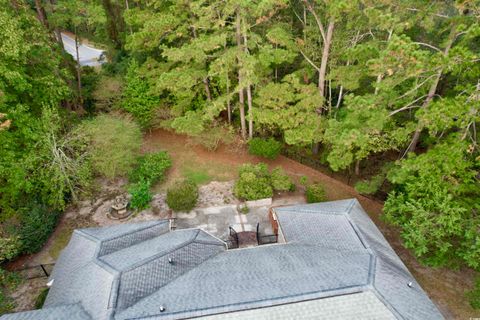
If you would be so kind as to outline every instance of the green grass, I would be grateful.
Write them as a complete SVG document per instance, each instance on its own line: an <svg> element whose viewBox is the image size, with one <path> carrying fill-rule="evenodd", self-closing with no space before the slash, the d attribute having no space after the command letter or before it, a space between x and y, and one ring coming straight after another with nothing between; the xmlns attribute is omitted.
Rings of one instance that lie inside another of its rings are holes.
<svg viewBox="0 0 480 320"><path fill-rule="evenodd" d="M213 180L213 179L209 174L207 171L202 168L197 169L197 170L189 168L187 168L183 170L183 176L187 179L193 182L198 185L206 184Z"/></svg>
<svg viewBox="0 0 480 320"><path fill-rule="evenodd" d="M43 307L44 303L49 291L49 288L43 288L40 293L37 297L35 301L35 309L40 309Z"/></svg>
<svg viewBox="0 0 480 320"><path fill-rule="evenodd" d="M54 239L48 251L49 255L56 260L59 256L61 251L66 247L70 239L73 232L73 230L69 225L68 227L64 226L58 233Z"/></svg>

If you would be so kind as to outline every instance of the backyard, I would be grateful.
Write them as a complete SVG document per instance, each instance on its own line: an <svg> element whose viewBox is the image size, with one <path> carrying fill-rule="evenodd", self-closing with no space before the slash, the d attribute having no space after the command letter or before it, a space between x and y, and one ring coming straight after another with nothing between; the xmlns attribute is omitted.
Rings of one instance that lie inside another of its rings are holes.
<svg viewBox="0 0 480 320"><path fill-rule="evenodd" d="M354 188L317 171L282 156L274 160L268 160L250 155L243 144L222 145L215 151L210 151L190 143L187 137L163 130L154 130L144 136L142 152L167 151L171 156L173 165L168 172L166 180L151 187L155 194L153 202L163 202L160 195L178 178L185 177L195 181L200 187L199 209L191 214L185 214L177 216L181 227L203 227L221 236L226 230L228 226L238 224L237 228L250 229L258 220L267 224L266 209L255 210L237 218L234 210L221 209L222 202L230 204L235 203L231 190L233 180L237 177L238 167L245 163L266 162L271 168L282 167L298 186L302 177L307 177L309 181L318 182L324 186L328 201L356 197L395 250L429 295L448 318L465 319L478 315L470 306L463 294L472 287L474 274L469 270L460 270L454 271L444 268L431 268L420 265L410 252L403 247L398 230L387 225L381 219L383 204L378 201L359 195ZM10 264L10 269L18 269L23 267L54 262L62 249L68 242L74 228L120 223L104 217L102 206L109 205L108 200L124 188L125 180L118 179L113 182L99 181L103 184L102 191L93 199L87 199L67 209L54 233L40 252L30 256L25 256ZM14 297L17 303L16 311L31 309L36 298L45 283L45 277L24 282L15 293ZM274 205L305 202L301 187L297 191L274 195ZM147 208L126 221L140 221L146 219L167 218L166 212L159 209L157 213ZM220 207L210 217L207 207ZM207 219L196 216L204 214Z"/></svg>

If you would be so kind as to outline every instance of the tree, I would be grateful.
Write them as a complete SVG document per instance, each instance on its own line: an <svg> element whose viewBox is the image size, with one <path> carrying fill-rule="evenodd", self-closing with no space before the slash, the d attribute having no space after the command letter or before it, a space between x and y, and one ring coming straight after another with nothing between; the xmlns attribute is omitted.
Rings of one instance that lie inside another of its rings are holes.
<svg viewBox="0 0 480 320"><path fill-rule="evenodd" d="M434 265L457 264L461 261L476 269L480 269L480 240L477 228L480 222L477 212L480 208L478 203L480 184L476 176L478 172L480 163L478 158L473 150L473 146L464 140L459 139L458 135L454 134L449 136L445 141L435 146L426 153L418 156L412 155L407 159L400 162L398 167L390 172L388 179L396 185L396 190L391 193L385 204L385 210L387 221L402 227L402 234L406 247L412 249L416 255L428 263Z"/></svg>
<svg viewBox="0 0 480 320"><path fill-rule="evenodd" d="M135 61L132 61L128 68L127 74L125 78L126 82L125 88L122 95L121 107L133 115L134 117L143 129L149 128L153 123L154 113L160 102L158 98L151 94L149 83L142 78L138 65Z"/></svg>
<svg viewBox="0 0 480 320"><path fill-rule="evenodd" d="M256 117L256 123L274 132L280 131L283 135L286 143L292 145L308 145L321 139L322 123L321 119L316 112L318 104L323 100L315 86L311 84L306 85L301 83L300 79L295 75L289 75L285 77L281 83L271 83L260 89L258 93L257 106L253 109Z"/></svg>

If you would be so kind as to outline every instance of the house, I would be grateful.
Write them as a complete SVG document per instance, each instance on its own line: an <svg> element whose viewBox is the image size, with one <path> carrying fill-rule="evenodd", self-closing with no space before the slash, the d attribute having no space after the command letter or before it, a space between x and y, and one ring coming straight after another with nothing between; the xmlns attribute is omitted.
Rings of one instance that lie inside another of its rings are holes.
<svg viewBox="0 0 480 320"><path fill-rule="evenodd" d="M364 211L356 199L274 208L273 216L278 225L278 243L250 248L228 250L224 242L199 229L170 230L169 221L156 221L99 228L76 230L60 257L50 278L52 284L43 309L34 311L5 315L0 320L25 319L66 319L70 320L103 319L125 320L130 319L171 319L200 318L212 320L229 319L443 319L441 314Z"/></svg>

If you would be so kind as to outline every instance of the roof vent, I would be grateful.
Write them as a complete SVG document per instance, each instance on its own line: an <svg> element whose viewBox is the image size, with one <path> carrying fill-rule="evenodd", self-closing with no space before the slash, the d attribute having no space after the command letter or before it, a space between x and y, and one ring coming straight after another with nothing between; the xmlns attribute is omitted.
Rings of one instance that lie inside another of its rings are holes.
<svg viewBox="0 0 480 320"><path fill-rule="evenodd" d="M413 284L412 282L408 282L407 286L411 288L412 288Z"/></svg>
<svg viewBox="0 0 480 320"><path fill-rule="evenodd" d="M171 258L168 258L168 263L173 265L174 263L174 262L173 258L169 257Z"/></svg>
<svg viewBox="0 0 480 320"><path fill-rule="evenodd" d="M162 304L159 308L160 313L161 312L164 312L166 309Z"/></svg>

